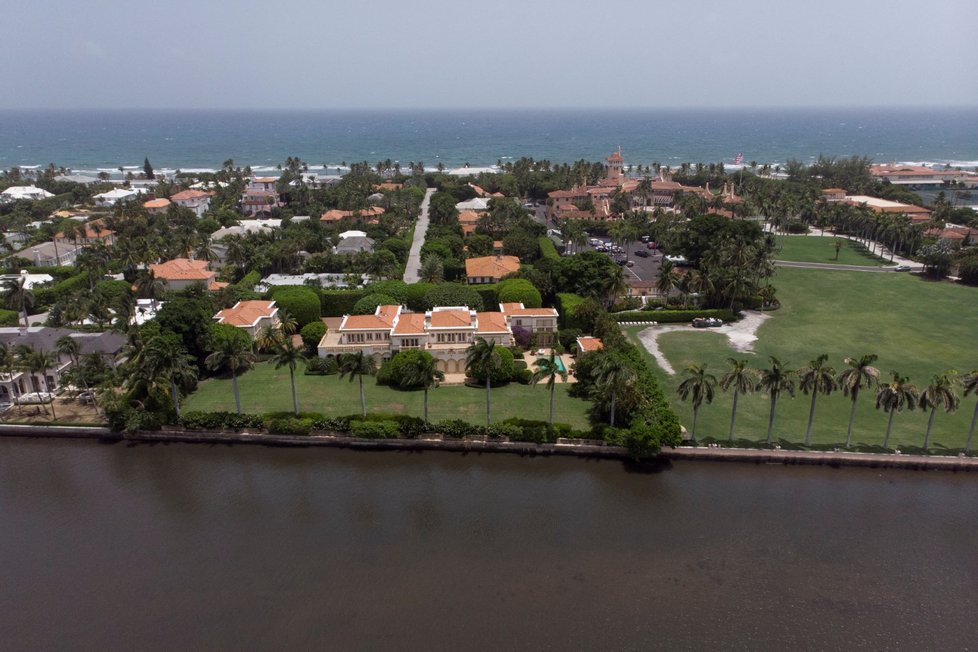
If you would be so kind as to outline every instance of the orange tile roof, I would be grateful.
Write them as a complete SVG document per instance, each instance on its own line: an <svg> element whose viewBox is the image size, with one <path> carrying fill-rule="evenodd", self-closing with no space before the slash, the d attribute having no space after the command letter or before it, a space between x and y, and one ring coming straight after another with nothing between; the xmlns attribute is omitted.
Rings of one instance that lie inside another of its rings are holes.
<svg viewBox="0 0 978 652"><path fill-rule="evenodd" d="M607 161L611 162L620 161L624 161L620 151L614 151L607 159Z"/></svg>
<svg viewBox="0 0 978 652"><path fill-rule="evenodd" d="M509 332L505 315L500 312L477 312L476 317L478 322L477 327L477 332L482 333L492 333Z"/></svg>
<svg viewBox="0 0 978 652"><path fill-rule="evenodd" d="M361 217L375 217L385 213L385 209L377 206L371 207L356 211L348 211L336 209L329 210L323 213L321 217L321 221L337 221L349 217L353 217L357 215Z"/></svg>
<svg viewBox="0 0 978 652"><path fill-rule="evenodd" d="M520 316L539 316L544 317L557 316L558 314L555 308L518 308L511 310L507 310L505 314Z"/></svg>
<svg viewBox="0 0 978 652"><path fill-rule="evenodd" d="M79 238L91 240L96 239L102 239L114 235L114 231L104 228L99 221L94 221L84 225L85 229L84 235ZM60 232L55 235L55 239L74 239L72 238L66 238L64 232Z"/></svg>
<svg viewBox="0 0 978 652"><path fill-rule="evenodd" d="M399 318L393 330L393 335L412 335L425 333L425 315L422 313L402 313Z"/></svg>
<svg viewBox="0 0 978 652"><path fill-rule="evenodd" d="M402 188L402 184L390 182L384 182L374 186L373 189L375 190L392 191L397 190Z"/></svg>
<svg viewBox="0 0 978 652"><path fill-rule="evenodd" d="M472 327L472 322L471 314L467 311L461 310L436 310L431 313L430 326L437 328L453 328Z"/></svg>
<svg viewBox="0 0 978 652"><path fill-rule="evenodd" d="M467 277L481 277L500 278L508 274L519 271L520 267L520 261L518 257L514 256L487 256L483 257L470 258L465 261Z"/></svg>
<svg viewBox="0 0 978 652"><path fill-rule="evenodd" d="M458 216L458 221L463 224L468 223L473 223L477 222L480 218L479 213L472 211L461 211Z"/></svg>
<svg viewBox="0 0 978 652"><path fill-rule="evenodd" d="M203 198L212 196L212 193L198 190L185 190L170 196L171 201L184 201Z"/></svg>
<svg viewBox="0 0 978 652"><path fill-rule="evenodd" d="M501 303L500 308L501 312L508 313L514 310L518 310L523 308L523 304L515 302L510 302L506 303Z"/></svg>
<svg viewBox="0 0 978 652"><path fill-rule="evenodd" d="M150 270L156 278L167 280L207 280L213 278L217 273L208 269L208 260L193 260L182 258L178 258L166 262L150 265Z"/></svg>
<svg viewBox="0 0 978 652"><path fill-rule="evenodd" d="M382 305L377 307L375 314L389 323L392 324L399 313L401 309L401 305Z"/></svg>
<svg viewBox="0 0 978 652"><path fill-rule="evenodd" d="M843 189L839 188L826 188L822 190L822 194L844 194L847 192Z"/></svg>
<svg viewBox="0 0 978 652"><path fill-rule="evenodd" d="M274 301L252 300L238 302L234 307L219 311L215 316L218 322L241 327L247 327L254 326L260 319L273 317L278 310Z"/></svg>
<svg viewBox="0 0 978 652"><path fill-rule="evenodd" d="M229 287L229 282L211 281L206 288L210 291L216 291Z"/></svg>
<svg viewBox="0 0 978 652"><path fill-rule="evenodd" d="M582 353L601 350L603 349L603 343L601 339L591 336L586 336L577 338L578 350Z"/></svg>
<svg viewBox="0 0 978 652"><path fill-rule="evenodd" d="M170 199L164 198L159 198L150 200L143 203L143 207L149 209L164 208L168 207L171 203Z"/></svg>
<svg viewBox="0 0 978 652"><path fill-rule="evenodd" d="M348 315L342 322L340 330L360 329L385 330L390 330L391 324L376 315Z"/></svg>

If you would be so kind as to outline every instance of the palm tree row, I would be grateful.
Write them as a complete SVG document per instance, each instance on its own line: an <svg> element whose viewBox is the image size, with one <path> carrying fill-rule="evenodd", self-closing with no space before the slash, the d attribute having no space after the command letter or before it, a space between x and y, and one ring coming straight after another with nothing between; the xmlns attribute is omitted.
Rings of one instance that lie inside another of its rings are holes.
<svg viewBox="0 0 978 652"><path fill-rule="evenodd" d="M733 400L728 438L732 443L739 395L761 390L768 394L770 401L766 443L771 443L778 399L785 393L794 396L797 387L811 397L804 443L810 445L817 397L841 389L851 402L845 446L850 448L858 396L862 390L876 390L876 407L889 414L883 447L887 449L895 414L904 410L930 410L923 447L928 449L938 407L950 414L960 406L959 386L965 396L973 394L978 398L978 368L958 379L954 370L934 375L930 383L922 392L906 377L894 372L890 383L879 383L880 371L873 366L878 356L870 354L844 359L846 366L839 374L827 364L828 355L822 354L799 370L788 370L777 357L770 356L771 367L762 369L750 368L747 360L728 358L728 370L719 380L707 371L706 365L691 365L684 370L686 378L678 385L677 392L682 401L690 400L693 411L691 437L695 440L696 424L699 410L703 403L712 403L717 385L724 391L733 390ZM976 402L965 450L970 451L978 419L978 402Z"/></svg>

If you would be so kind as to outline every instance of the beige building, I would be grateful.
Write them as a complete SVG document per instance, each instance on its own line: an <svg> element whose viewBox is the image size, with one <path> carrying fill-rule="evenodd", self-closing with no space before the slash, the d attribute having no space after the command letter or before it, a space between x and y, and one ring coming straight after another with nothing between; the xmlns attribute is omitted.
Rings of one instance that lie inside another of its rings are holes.
<svg viewBox="0 0 978 652"><path fill-rule="evenodd" d="M163 281L167 290L176 291L182 290L200 282L209 290L214 291L222 289L229 284L216 281L217 272L210 270L208 261L177 258L163 263L151 264L149 268L154 277Z"/></svg>
<svg viewBox="0 0 978 652"><path fill-rule="evenodd" d="M496 283L505 276L520 271L520 259L515 256L494 255L490 256L470 258L465 261L467 282L471 284L487 284Z"/></svg>
<svg viewBox="0 0 978 652"><path fill-rule="evenodd" d="M437 307L424 313L413 313L394 305L379 306L373 315L345 315L338 329L328 331L318 345L319 357L335 356L361 351L374 357L378 365L400 350L420 349L427 351L437 360L438 368L447 373L464 373L467 349L480 337L501 346L514 345L512 326L521 326L536 334L538 346L548 346L555 342L558 312L552 308L527 309L518 304L501 304L499 312L478 312L465 307Z"/></svg>

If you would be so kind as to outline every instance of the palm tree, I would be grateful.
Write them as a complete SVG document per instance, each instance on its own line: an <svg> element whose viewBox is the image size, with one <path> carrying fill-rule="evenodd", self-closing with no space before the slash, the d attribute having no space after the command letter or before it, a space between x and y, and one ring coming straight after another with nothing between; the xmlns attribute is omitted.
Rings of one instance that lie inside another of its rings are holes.
<svg viewBox="0 0 978 652"><path fill-rule="evenodd" d="M46 370L54 368L58 365L58 355L52 352L37 350L29 346L23 346L19 352L21 363L30 373L33 380L38 374L42 378L44 386L45 392L51 396L51 410L53 419L57 419L54 407L54 397L47 380Z"/></svg>
<svg viewBox="0 0 978 652"><path fill-rule="evenodd" d="M400 383L402 387L414 387L421 385L424 391L423 409L424 421L428 423L428 395L429 389L438 387L439 383L444 380L445 374L437 368L437 363L433 356L424 352L419 358L413 360L402 368L402 375Z"/></svg>
<svg viewBox="0 0 978 652"><path fill-rule="evenodd" d="M362 350L355 353L346 353L341 355L339 361L339 378L341 379L348 375L351 383L355 377L359 379L359 389L361 405L361 412L362 416L366 416L365 398L363 380L364 375L374 375L376 371L376 366L373 358L370 354L366 356Z"/></svg>
<svg viewBox="0 0 978 652"><path fill-rule="evenodd" d="M144 347L140 357L140 368L138 373L148 385L155 382L163 382L168 383L177 419L181 417L179 388L195 381L197 377L197 366L195 358L187 353L186 349L176 340L158 335L150 339ZM237 409L240 414L240 401Z"/></svg>
<svg viewBox="0 0 978 652"><path fill-rule="evenodd" d="M973 392L978 398L978 369L974 369L962 378L963 396L967 396ZM976 401L975 409L972 418L965 450L966 455L970 452L972 441L978 421L978 401Z"/></svg>
<svg viewBox="0 0 978 652"><path fill-rule="evenodd" d="M684 401L691 397L693 413L693 419L691 431L691 439L695 442L695 432L699 408L704 400L708 403L712 403L717 382L716 378L711 374L706 373L706 365L699 366L691 365L684 370L687 377L677 388L680 399Z"/></svg>
<svg viewBox="0 0 978 652"><path fill-rule="evenodd" d="M490 426L490 402L491 380L492 374L501 364L500 354L495 350L495 341L488 341L482 337L477 337L474 343L467 348L465 370L471 372L475 369L480 369L485 373L486 391L486 426Z"/></svg>
<svg viewBox="0 0 978 652"><path fill-rule="evenodd" d="M865 354L858 358L849 357L844 360L849 367L840 374L837 380L838 385L842 387L844 395L851 398L851 409L848 424L846 442L845 447L849 448L851 441L852 430L859 391L864 387L870 388L878 382L880 371L871 365L878 357L874 354Z"/></svg>
<svg viewBox="0 0 978 652"><path fill-rule="evenodd" d="M265 352L273 350L285 341L282 330L272 325L266 325L259 330L254 340L255 348L257 352Z"/></svg>
<svg viewBox="0 0 978 652"><path fill-rule="evenodd" d="M784 368L783 364L775 356L770 356L771 368L761 370L760 374L759 387L766 390L769 394L771 402L767 435L767 445L771 443L776 403L779 397L785 391L793 397L795 392L795 383L793 379L795 373Z"/></svg>
<svg viewBox="0 0 978 652"><path fill-rule="evenodd" d="M674 268L673 263L666 261L661 265L659 276L656 287L658 291L662 294L666 301L671 290L678 286L679 280L678 274Z"/></svg>
<svg viewBox="0 0 978 652"><path fill-rule="evenodd" d="M720 380L720 386L723 391L727 391L732 386L734 390L733 401L728 438L729 443L733 441L734 428L739 394L749 394L755 390L758 372L748 366L749 360L737 360L733 358L728 358L729 370Z"/></svg>
<svg viewBox="0 0 978 652"><path fill-rule="evenodd" d="M25 329L29 327L28 318L28 311L34 307L35 299L33 292L26 285L26 277L22 276L20 278L8 280L4 282L4 298L7 306L12 309L16 309L22 315Z"/></svg>
<svg viewBox="0 0 978 652"><path fill-rule="evenodd" d="M294 415L298 415L299 411L298 407L294 374L298 362L306 360L307 356L302 349L295 346L291 336L278 343L274 351L273 358L276 369L286 366L289 368Z"/></svg>
<svg viewBox="0 0 978 652"><path fill-rule="evenodd" d="M810 392L812 396L805 438L805 445L809 447L815 410L816 398L818 394L830 395L837 387L835 376L835 370L825 364L828 359L828 354L822 354L814 360L810 361L808 365L798 371L800 378L799 387L807 396Z"/></svg>
<svg viewBox="0 0 978 652"><path fill-rule="evenodd" d="M894 417L896 412L902 411L904 407L914 411L919 399L919 393L915 385L909 382L909 378L900 376L898 372L893 372L892 382L880 384L876 396L876 409L881 408L889 414L883 448L887 449Z"/></svg>
<svg viewBox="0 0 978 652"><path fill-rule="evenodd" d="M957 381L954 371L950 371L933 376L931 384L926 387L920 397L920 409L930 409L926 433L923 447L926 452L929 442L937 408L941 407L948 413L956 410L960 403L960 398L956 393Z"/></svg>
<svg viewBox="0 0 978 652"><path fill-rule="evenodd" d="M559 342L551 351L549 356L537 358L535 363L537 368L531 377L531 384L535 385L540 381L545 379L547 387L549 391L549 425L552 430L553 426L554 416L554 398L556 381L558 376L566 383L568 374L559 357L561 352Z"/></svg>
<svg viewBox="0 0 978 652"><path fill-rule="evenodd" d="M637 379L637 374L633 368L614 355L605 354L597 370L596 379L597 386L610 394L610 426L614 427L615 422L616 402L618 393L632 385Z"/></svg>
<svg viewBox="0 0 978 652"><path fill-rule="evenodd" d="M10 395L13 403L17 406L17 395L15 391L16 387L13 377L13 372L16 361L13 350L5 343L0 342L0 367L6 375L10 385Z"/></svg>
<svg viewBox="0 0 978 652"><path fill-rule="evenodd" d="M157 279L151 269L140 274L135 283L135 289L138 297L151 299L154 313L157 305L157 300L161 298L166 288L165 282L161 279Z"/></svg>
<svg viewBox="0 0 978 652"><path fill-rule="evenodd" d="M230 370L232 377L232 385L237 413L241 415L241 406L239 390L237 380L237 372L251 367L254 362L255 358L244 338L234 337L229 333L224 333L213 344L212 352L205 359L205 363L211 370L218 370L226 367Z"/></svg>
<svg viewBox="0 0 978 652"><path fill-rule="evenodd" d="M278 314L279 323L279 327L283 335L290 336L296 333L298 329L298 322L287 310L280 310Z"/></svg>

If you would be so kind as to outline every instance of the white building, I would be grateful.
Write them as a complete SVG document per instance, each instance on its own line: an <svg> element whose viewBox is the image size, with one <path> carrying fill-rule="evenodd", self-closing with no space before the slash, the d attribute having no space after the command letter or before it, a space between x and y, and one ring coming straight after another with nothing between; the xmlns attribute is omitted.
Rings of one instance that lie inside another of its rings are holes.
<svg viewBox="0 0 978 652"><path fill-rule="evenodd" d="M40 188L32 186L11 186L0 193L0 202L4 203L8 203L20 200L27 200L31 201L53 197L53 194Z"/></svg>
<svg viewBox="0 0 978 652"><path fill-rule="evenodd" d="M98 207L110 207L121 201L129 201L135 199L145 191L141 188L119 188L92 196Z"/></svg>

